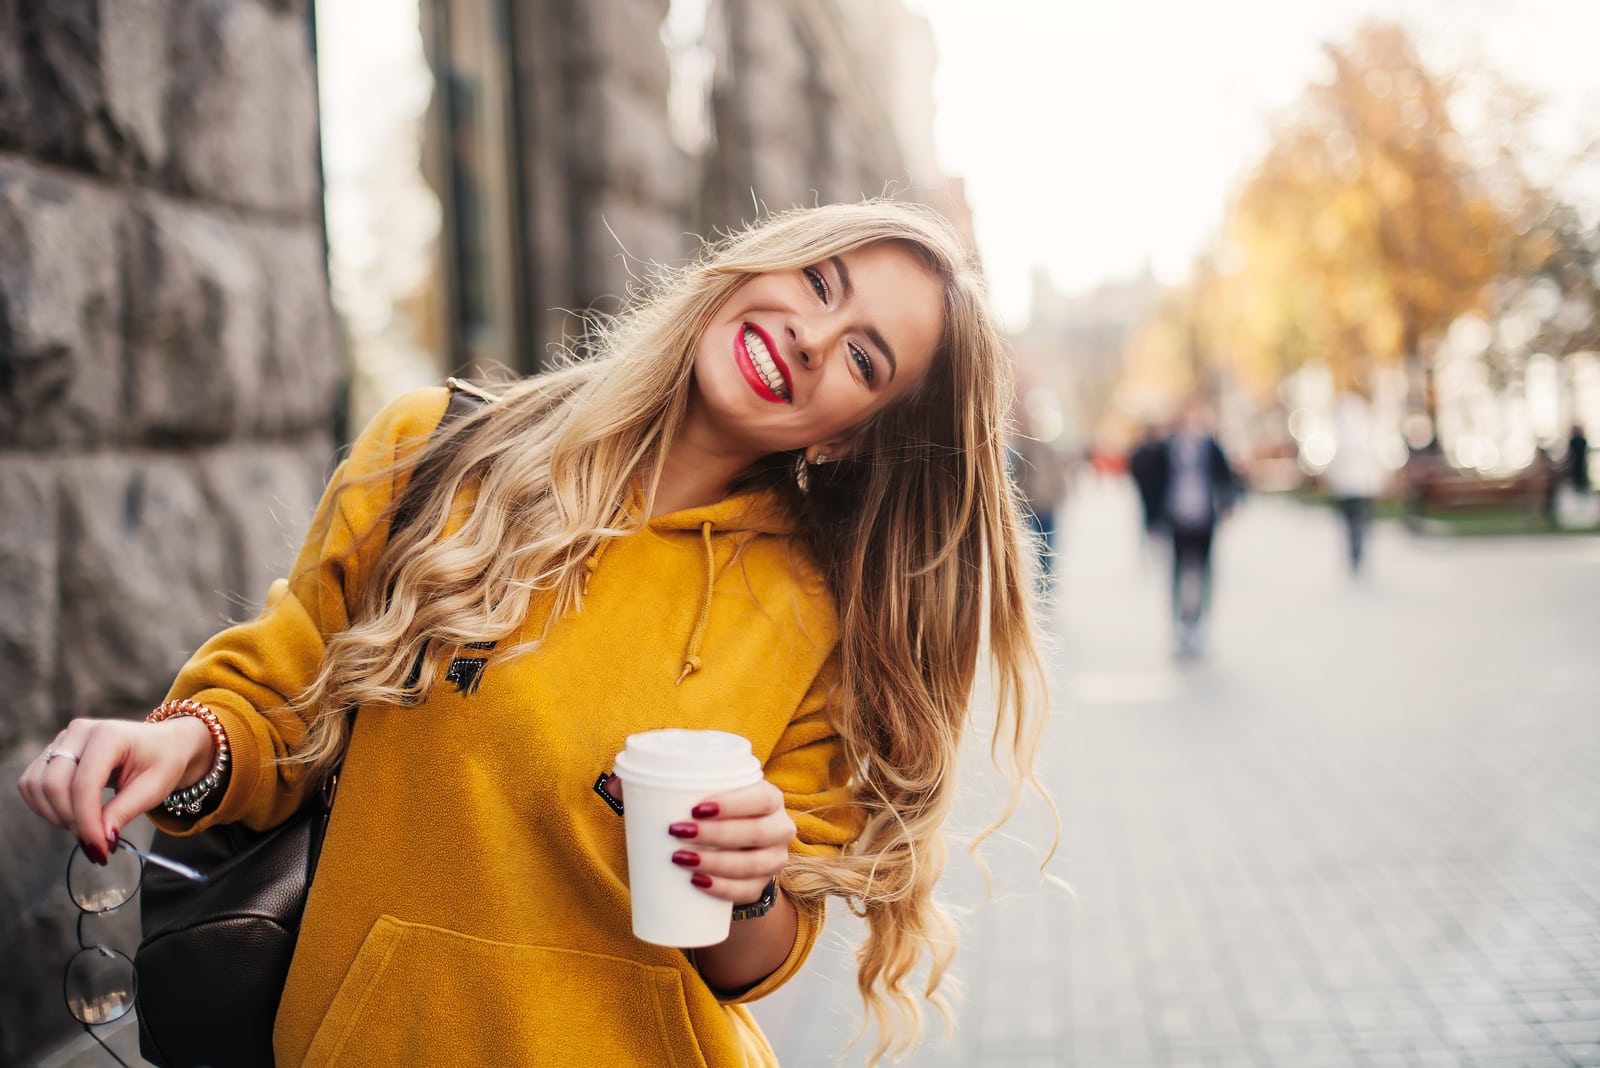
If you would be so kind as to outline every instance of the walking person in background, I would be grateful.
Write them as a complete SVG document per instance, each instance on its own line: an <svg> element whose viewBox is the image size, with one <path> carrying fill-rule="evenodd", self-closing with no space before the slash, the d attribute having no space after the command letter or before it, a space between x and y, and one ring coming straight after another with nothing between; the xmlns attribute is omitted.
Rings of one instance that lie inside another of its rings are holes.
<svg viewBox="0 0 1600 1068"><path fill-rule="evenodd" d="M1016 410L1017 428L1010 447L1012 472L1021 500L1024 518L1032 530L1038 555L1038 575L1042 590L1047 591L1052 587L1058 546L1058 512L1064 503L1069 489L1068 459L1051 444L1036 437L1036 428L1024 405L1019 403Z"/></svg>
<svg viewBox="0 0 1600 1068"><path fill-rule="evenodd" d="M1575 422L1572 427L1568 442L1567 457L1567 477L1573 489L1580 493L1587 494L1590 488L1590 481L1588 463L1588 441L1582 425Z"/></svg>
<svg viewBox="0 0 1600 1068"><path fill-rule="evenodd" d="M1140 438L1128 456L1128 473L1134 484L1140 507L1142 539L1141 556L1147 555L1156 542L1164 538L1161 478L1164 465L1165 440L1154 422L1142 424Z"/></svg>
<svg viewBox="0 0 1600 1068"><path fill-rule="evenodd" d="M1345 392L1337 399L1334 415L1335 452L1323 475L1324 486L1342 517L1346 538L1347 563L1352 576L1361 572L1374 501L1383 488L1384 472L1378 456L1368 401L1360 392Z"/></svg>
<svg viewBox="0 0 1600 1068"><path fill-rule="evenodd" d="M1150 471L1152 493L1160 505L1160 525L1170 538L1172 561L1172 600L1175 630L1175 651L1181 656L1199 656L1205 649L1205 622L1211 595L1213 540L1219 522L1229 514L1241 492L1241 483L1212 431L1205 403L1196 397L1186 403L1176 430L1155 451Z"/></svg>
<svg viewBox="0 0 1600 1068"><path fill-rule="evenodd" d="M807 958L832 895L867 921L857 985L881 1032L866 1061L913 1049L921 1030L920 992L936 1003L958 934L935 894L976 672L988 666L999 690L994 743L1010 757L1009 815L1032 773L1045 715L1023 532L997 435L1012 401L1009 362L974 267L953 230L928 208L879 202L787 212L712 246L688 269L660 274L648 296L605 327L595 356L514 384L442 429L447 390L417 390L394 401L368 425L331 481L291 576L275 584L259 617L216 634L182 669L164 705L146 722L76 719L22 773L25 802L103 865L130 821L145 811L170 834L234 822L261 829L281 824L341 761L337 798L276 1016L276 1064L776 1065L746 1004L783 984ZM728 940L688 952L633 937L621 804L611 762L631 733L666 727L722 729L750 739L766 780L703 799L670 827L683 880L732 910Z"/></svg>

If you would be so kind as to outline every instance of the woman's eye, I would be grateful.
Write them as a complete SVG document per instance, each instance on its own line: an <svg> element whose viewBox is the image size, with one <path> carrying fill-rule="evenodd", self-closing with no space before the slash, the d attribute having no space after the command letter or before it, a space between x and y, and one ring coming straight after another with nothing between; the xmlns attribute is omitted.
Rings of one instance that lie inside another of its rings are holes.
<svg viewBox="0 0 1600 1068"><path fill-rule="evenodd" d="M803 272L808 283L819 298L826 303L829 292L826 280L820 271L813 267L805 267Z"/></svg>
<svg viewBox="0 0 1600 1068"><path fill-rule="evenodd" d="M872 384L875 374L873 363L865 350L854 344L848 346L852 358L857 365L867 383Z"/></svg>

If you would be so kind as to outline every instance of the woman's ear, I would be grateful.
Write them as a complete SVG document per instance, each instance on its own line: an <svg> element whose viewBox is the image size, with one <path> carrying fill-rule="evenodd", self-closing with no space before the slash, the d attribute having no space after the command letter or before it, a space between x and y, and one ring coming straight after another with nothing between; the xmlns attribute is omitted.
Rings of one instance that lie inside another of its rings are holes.
<svg viewBox="0 0 1600 1068"><path fill-rule="evenodd" d="M815 444L805 450L806 463L817 464L830 462L846 458L854 453L857 443L856 435L844 435Z"/></svg>

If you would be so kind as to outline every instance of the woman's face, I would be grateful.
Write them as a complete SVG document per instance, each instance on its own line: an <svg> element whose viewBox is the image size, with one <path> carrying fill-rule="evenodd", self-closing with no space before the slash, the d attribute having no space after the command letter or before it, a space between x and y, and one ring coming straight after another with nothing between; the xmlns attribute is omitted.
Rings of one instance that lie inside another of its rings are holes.
<svg viewBox="0 0 1600 1068"><path fill-rule="evenodd" d="M881 242L801 269L753 276L737 288L703 333L694 352L694 390L689 417L714 434L719 446L750 461L775 452L806 447L835 458L849 454L853 432L874 414L912 389L929 370L944 327L941 283L904 246Z"/></svg>

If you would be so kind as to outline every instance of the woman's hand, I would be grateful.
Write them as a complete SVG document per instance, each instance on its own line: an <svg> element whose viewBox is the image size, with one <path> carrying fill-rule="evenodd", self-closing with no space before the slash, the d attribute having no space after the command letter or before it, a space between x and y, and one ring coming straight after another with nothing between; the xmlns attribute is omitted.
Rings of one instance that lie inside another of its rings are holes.
<svg viewBox="0 0 1600 1068"><path fill-rule="evenodd" d="M782 791L764 781L710 797L693 808L690 819L670 825L669 832L683 843L673 856L674 862L692 871L691 881L709 895L737 904L758 899L769 880L775 877L788 862L789 849L797 830L784 807Z"/></svg>
<svg viewBox="0 0 1600 1068"><path fill-rule="evenodd" d="M173 790L200 780L214 758L211 734L197 717L184 716L153 724L134 721L74 719L37 758L26 767L17 786L28 807L55 826L74 832L88 857L104 864L126 822L157 806ZM109 786L117 792L111 801L102 805L103 791Z"/></svg>

